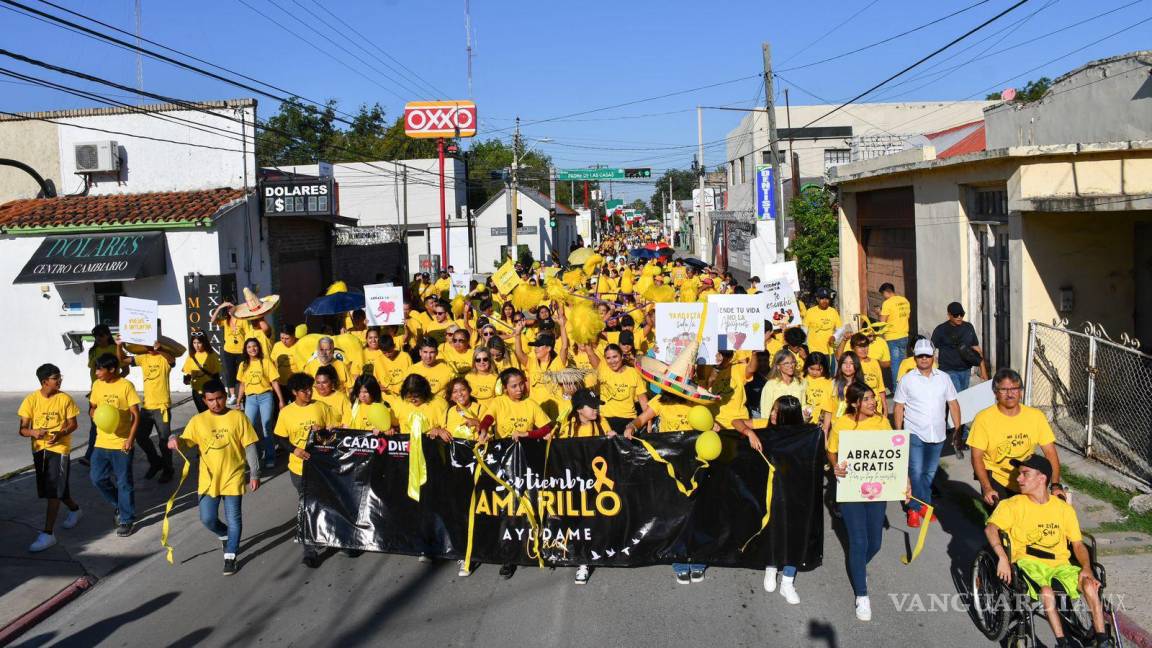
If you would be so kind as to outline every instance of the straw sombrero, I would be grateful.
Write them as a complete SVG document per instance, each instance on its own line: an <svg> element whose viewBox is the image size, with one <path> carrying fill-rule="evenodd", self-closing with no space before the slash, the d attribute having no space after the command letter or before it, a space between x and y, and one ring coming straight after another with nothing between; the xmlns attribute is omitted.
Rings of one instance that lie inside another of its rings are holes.
<svg viewBox="0 0 1152 648"><path fill-rule="evenodd" d="M161 349L175 358L185 354L186 348L181 344L173 339L163 335L159 335L157 339ZM141 355L149 352L151 347L144 345L129 343L124 343L124 349L135 355Z"/></svg>
<svg viewBox="0 0 1152 648"><path fill-rule="evenodd" d="M691 340L669 365L654 358L642 357L637 364L638 371L645 380L663 391L668 391L693 402L708 403L719 401L721 397L699 386L692 380L699 344L698 340Z"/></svg>
<svg viewBox="0 0 1152 648"><path fill-rule="evenodd" d="M233 317L244 320L260 318L270 314L278 308L280 301L279 295L271 295L260 298L252 291L247 287L243 287L243 293L245 302L234 307L232 313Z"/></svg>

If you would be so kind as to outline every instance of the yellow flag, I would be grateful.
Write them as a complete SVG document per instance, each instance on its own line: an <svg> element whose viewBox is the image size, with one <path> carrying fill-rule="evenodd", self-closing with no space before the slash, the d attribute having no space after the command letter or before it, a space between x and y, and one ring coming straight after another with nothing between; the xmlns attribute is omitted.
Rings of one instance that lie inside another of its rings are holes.
<svg viewBox="0 0 1152 648"><path fill-rule="evenodd" d="M499 292L504 295L509 294L521 281L515 270L513 262L510 257L492 276L493 283Z"/></svg>

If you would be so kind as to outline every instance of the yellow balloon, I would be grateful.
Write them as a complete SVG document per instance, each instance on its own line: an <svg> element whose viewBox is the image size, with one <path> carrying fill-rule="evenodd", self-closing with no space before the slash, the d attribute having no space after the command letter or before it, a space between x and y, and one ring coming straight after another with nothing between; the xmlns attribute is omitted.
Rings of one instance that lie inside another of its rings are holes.
<svg viewBox="0 0 1152 648"><path fill-rule="evenodd" d="M703 406L697 405L690 410L688 416L688 422L693 429L700 432L707 432L712 431L714 424L714 419L710 410Z"/></svg>
<svg viewBox="0 0 1152 648"><path fill-rule="evenodd" d="M93 413L92 418L98 430L108 433L113 433L118 429L120 418L120 411L108 404L102 404L97 406Z"/></svg>
<svg viewBox="0 0 1152 648"><path fill-rule="evenodd" d="M387 406L382 403L373 403L367 407L366 416L374 429L381 430L386 430L392 427L392 418L391 411Z"/></svg>
<svg viewBox="0 0 1152 648"><path fill-rule="evenodd" d="M337 336L334 339L336 347L340 352L346 365L350 365L355 368L362 368L364 365L364 358L363 354L364 348L363 342L356 336L350 333L345 333Z"/></svg>
<svg viewBox="0 0 1152 648"><path fill-rule="evenodd" d="M339 280L332 283L328 288L325 295L331 295L340 292L347 292L348 290L347 284L343 280Z"/></svg>
<svg viewBox="0 0 1152 648"><path fill-rule="evenodd" d="M722 444L720 436L715 432L710 430L700 434L695 443L695 447L698 458L704 461L711 461L720 456L722 449Z"/></svg>
<svg viewBox="0 0 1152 648"><path fill-rule="evenodd" d="M298 338L302 338L307 335L309 332L306 324L298 324L295 328L294 333L294 337Z"/></svg>

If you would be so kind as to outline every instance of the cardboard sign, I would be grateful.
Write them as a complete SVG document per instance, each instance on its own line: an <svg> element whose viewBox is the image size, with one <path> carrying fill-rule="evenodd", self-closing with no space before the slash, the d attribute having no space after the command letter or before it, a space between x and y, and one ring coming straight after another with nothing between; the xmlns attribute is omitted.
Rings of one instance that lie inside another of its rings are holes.
<svg viewBox="0 0 1152 648"><path fill-rule="evenodd" d="M127 297L119 297L119 334L122 341L127 344L137 344L150 347L156 342L159 333L158 326L158 302L154 300L142 299Z"/></svg>
<svg viewBox="0 0 1152 648"><path fill-rule="evenodd" d="M454 273L450 275L451 280L450 295L450 299L454 299L458 296L462 296L467 297L470 291L469 287L472 277L472 273Z"/></svg>
<svg viewBox="0 0 1152 648"><path fill-rule="evenodd" d="M874 431L850 430L839 433L838 460L847 463L847 475L837 481L837 502L904 501L908 481L909 435L903 430L888 430Z"/></svg>
<svg viewBox="0 0 1152 648"><path fill-rule="evenodd" d="M765 319L771 322L773 327L780 329L801 325L801 319L794 291L789 284L786 277L780 276L761 282L759 295L764 301L764 307Z"/></svg>
<svg viewBox="0 0 1152 648"><path fill-rule="evenodd" d="M790 288L791 292L800 292L800 284L796 262L793 260L780 263L767 264L761 276L761 288L771 280L774 279L784 278Z"/></svg>
<svg viewBox="0 0 1152 648"><path fill-rule="evenodd" d="M723 295L713 294L708 296L708 306L704 330L704 338L710 342L709 346L713 354L717 351L764 351L764 299L758 295ZM714 356L705 355L707 365L714 363Z"/></svg>
<svg viewBox="0 0 1152 648"><path fill-rule="evenodd" d="M970 424L978 412L995 405L995 398L992 388L992 380L986 380L957 393L957 398L961 413L961 424Z"/></svg>
<svg viewBox="0 0 1152 648"><path fill-rule="evenodd" d="M403 288L384 284L364 285L365 305L365 310L370 326L402 325L404 321L404 293Z"/></svg>
<svg viewBox="0 0 1152 648"><path fill-rule="evenodd" d="M670 364L682 350L696 337L704 307L702 303L694 302L692 303L656 303L655 308L655 351L657 359Z"/></svg>
<svg viewBox="0 0 1152 648"><path fill-rule="evenodd" d="M515 267L510 257L492 276L492 280L495 287L501 294L506 295L510 293L521 281L519 277L516 273Z"/></svg>

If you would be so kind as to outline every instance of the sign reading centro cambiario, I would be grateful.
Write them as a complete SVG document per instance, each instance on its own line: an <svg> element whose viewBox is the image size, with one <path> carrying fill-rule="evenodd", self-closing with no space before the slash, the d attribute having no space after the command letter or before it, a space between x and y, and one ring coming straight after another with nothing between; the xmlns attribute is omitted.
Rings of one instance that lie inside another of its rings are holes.
<svg viewBox="0 0 1152 648"><path fill-rule="evenodd" d="M164 274L166 267L165 236L160 232L121 233L46 237L15 280L14 284L43 283L73 283L128 280Z"/></svg>
<svg viewBox="0 0 1152 648"><path fill-rule="evenodd" d="M261 183L262 210L265 216L283 215L288 216L333 216L336 212L334 184L332 178L298 178L282 180L269 180Z"/></svg>

